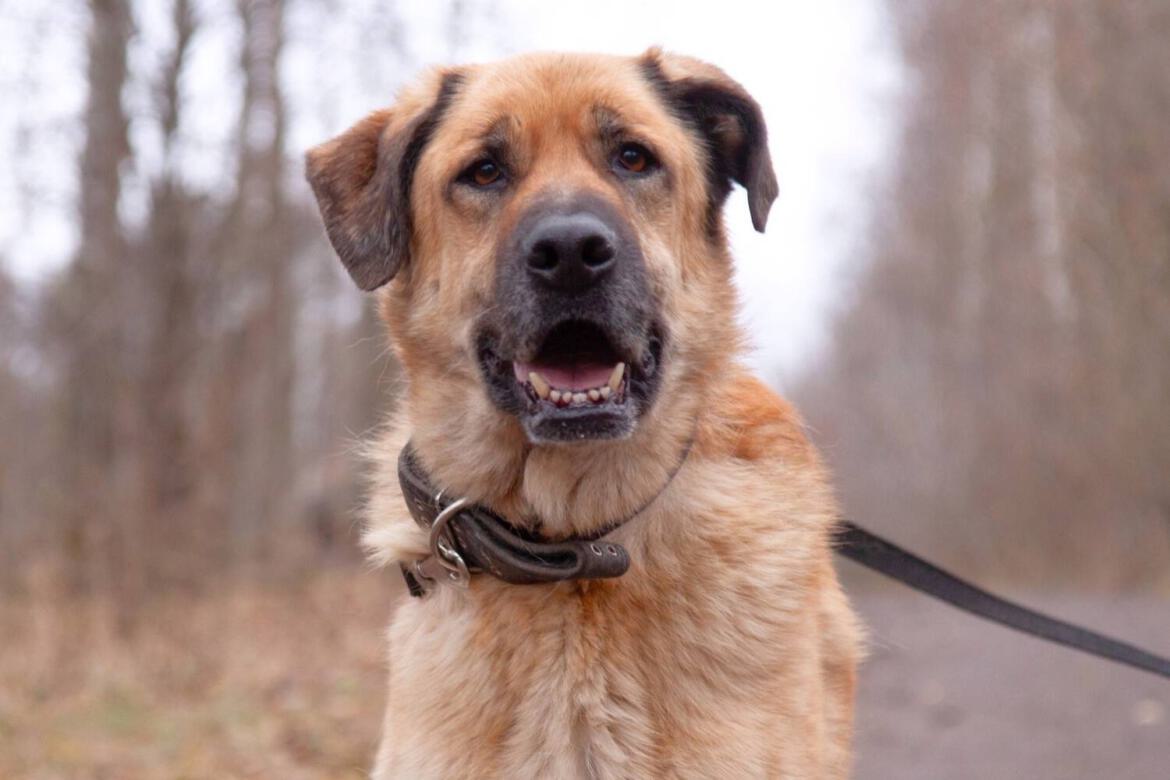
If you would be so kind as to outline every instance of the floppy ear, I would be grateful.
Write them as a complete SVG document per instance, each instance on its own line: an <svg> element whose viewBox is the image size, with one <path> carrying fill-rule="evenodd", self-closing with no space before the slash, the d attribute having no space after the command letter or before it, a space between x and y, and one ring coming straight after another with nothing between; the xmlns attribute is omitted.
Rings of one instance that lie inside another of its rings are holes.
<svg viewBox="0 0 1170 780"><path fill-rule="evenodd" d="M353 280L360 288L369 292L389 282L409 258L411 239L410 192L415 168L460 79L455 73L447 73L431 100L406 95L395 107L374 112L337 137L309 150L306 155L306 176L318 202L328 238Z"/></svg>
<svg viewBox="0 0 1170 780"><path fill-rule="evenodd" d="M730 182L734 180L746 189L753 226L760 232L764 231L771 206L777 195L778 188L767 143L767 131L760 107L741 85L718 68L693 58L665 53L653 47L642 56L641 63L644 71L672 108L685 120L691 123L703 138L709 153L709 182L712 218L717 214L730 190Z"/></svg>

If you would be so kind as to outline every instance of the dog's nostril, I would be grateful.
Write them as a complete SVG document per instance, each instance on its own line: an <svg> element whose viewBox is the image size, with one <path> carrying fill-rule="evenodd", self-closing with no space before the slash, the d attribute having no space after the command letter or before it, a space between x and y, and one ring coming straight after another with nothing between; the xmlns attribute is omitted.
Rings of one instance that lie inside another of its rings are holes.
<svg viewBox="0 0 1170 780"><path fill-rule="evenodd" d="M558 252L554 241L546 240L535 243L533 247L528 259L529 266L535 270L547 271L555 268L558 263Z"/></svg>
<svg viewBox="0 0 1170 780"><path fill-rule="evenodd" d="M605 237L595 234L584 239L581 248L582 259L586 266L594 268L604 265L614 258L615 252L612 243Z"/></svg>

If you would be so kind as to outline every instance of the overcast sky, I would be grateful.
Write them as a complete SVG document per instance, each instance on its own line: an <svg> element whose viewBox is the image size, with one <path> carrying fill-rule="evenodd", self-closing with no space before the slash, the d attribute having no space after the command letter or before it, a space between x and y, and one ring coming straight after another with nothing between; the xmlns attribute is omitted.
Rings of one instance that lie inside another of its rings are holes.
<svg viewBox="0 0 1170 780"><path fill-rule="evenodd" d="M793 375L823 343L830 314L859 262L857 248L875 175L889 155L901 71L879 2L873 0L648 2L602 0L580 3L504 0L495 4L466 0L453 26L448 3L420 0L398 3L397 17L377 0L351 0L329 4L292 0L288 14L289 39L283 76L291 100L290 155L339 131L370 109L390 102L394 88L425 63L486 60L530 49L558 49L635 54L654 44L715 62L746 86L764 108L781 191L764 237L752 232L742 191L736 190L727 207L744 304L743 320L756 347L752 360L773 383ZM0 94L14 111L0 112L0 256L17 279L35 282L62 267L76 239L71 209L76 187L74 157L81 140L75 120L84 102L84 12L70 4L0 0L0 60ZM238 35L229 0L197 0L196 5L205 24L194 44L183 91L193 106L184 127L183 170L193 183L212 191L230 179L230 160L222 154L234 120L238 83L233 74ZM141 0L135 20L144 33L130 51L131 70L139 75L152 73L167 44L167 3ZM131 134L141 169L128 172L124 214L131 223L144 212L146 186L157 150L148 122L132 122ZM149 113L148 78L128 87L126 98L132 117ZM391 36L400 36L401 47L384 45Z"/></svg>

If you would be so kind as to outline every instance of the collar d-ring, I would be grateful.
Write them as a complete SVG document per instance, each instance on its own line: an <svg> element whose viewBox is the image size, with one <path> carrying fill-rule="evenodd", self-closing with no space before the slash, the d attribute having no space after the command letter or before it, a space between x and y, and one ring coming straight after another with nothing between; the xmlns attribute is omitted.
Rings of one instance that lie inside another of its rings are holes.
<svg viewBox="0 0 1170 780"><path fill-rule="evenodd" d="M449 523L462 509L471 503L465 496L451 502L436 515L429 532L429 545L431 554L448 573L448 581L461 587L467 587L470 580L470 571L465 561L456 548L451 534L448 530ZM441 503L441 493L435 498Z"/></svg>

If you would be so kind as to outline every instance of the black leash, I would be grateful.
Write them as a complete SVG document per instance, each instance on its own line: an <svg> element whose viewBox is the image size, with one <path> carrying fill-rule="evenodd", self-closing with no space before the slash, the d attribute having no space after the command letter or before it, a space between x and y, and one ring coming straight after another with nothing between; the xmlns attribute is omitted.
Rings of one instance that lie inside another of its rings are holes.
<svg viewBox="0 0 1170 780"><path fill-rule="evenodd" d="M1134 646L1069 623L1042 614L995 596L951 574L850 522L842 521L835 551L854 561L900 582L914 589L978 616L1036 637L1165 677L1170 679L1170 659L1160 657Z"/></svg>

